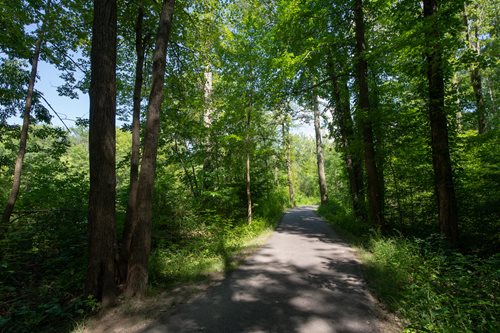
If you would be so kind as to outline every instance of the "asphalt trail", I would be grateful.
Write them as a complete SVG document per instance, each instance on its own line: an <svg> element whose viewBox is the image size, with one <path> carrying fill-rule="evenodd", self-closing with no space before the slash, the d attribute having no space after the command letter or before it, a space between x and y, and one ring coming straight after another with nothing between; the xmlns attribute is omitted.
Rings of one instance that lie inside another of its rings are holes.
<svg viewBox="0 0 500 333"><path fill-rule="evenodd" d="M346 332L357 333L380 332L373 299L369 294L362 279L359 264L351 247L337 236L333 230L317 216L312 206L290 209L284 216L276 231L271 235L266 244L219 284L185 304L180 305L167 317L161 318L140 331L145 333L174 332L246 332L321 333Z"/></svg>

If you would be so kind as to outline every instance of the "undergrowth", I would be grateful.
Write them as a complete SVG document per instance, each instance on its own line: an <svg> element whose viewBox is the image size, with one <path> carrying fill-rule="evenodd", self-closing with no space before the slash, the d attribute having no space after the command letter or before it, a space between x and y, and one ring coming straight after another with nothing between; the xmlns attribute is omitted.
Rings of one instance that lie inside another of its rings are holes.
<svg viewBox="0 0 500 333"><path fill-rule="evenodd" d="M164 243L160 242L150 257L150 278L152 287L168 288L179 283L194 281L206 278L210 274L216 272L227 272L235 268L237 261L234 257L243 249L258 245L255 238L273 229L277 220L272 220L261 217L256 217L250 225L243 222L236 222L230 219L215 215L201 224L196 224L187 222L182 224L182 229L178 231L180 235L176 242Z"/></svg>
<svg viewBox="0 0 500 333"><path fill-rule="evenodd" d="M85 211L63 211L55 210L21 217L11 223L8 237L0 241L0 332L12 333L37 332L67 332L84 318L96 313L99 309L99 303L93 298L86 298L83 292L86 270L87 237ZM229 271L235 268L239 261L235 258L241 250L256 246L259 236L274 228L280 217L286 202L277 194L261 204L252 223L248 225L244 219L224 216L212 210L195 211L194 209L184 212L180 218L173 219L167 215L157 216L154 222L153 250L150 259L150 293L170 288L180 283L202 279L211 273Z"/></svg>
<svg viewBox="0 0 500 333"><path fill-rule="evenodd" d="M242 250L258 246L258 237L275 228L288 202L285 189L279 188L256 200L252 223L248 224L243 215L228 216L222 214L214 209L207 209L205 204L200 211L186 210L183 215L173 220L165 214L155 222L153 236L153 249L150 259L150 280L151 292L158 288L162 289L169 288L180 283L189 282L203 279L212 273L219 272L228 272L235 268L238 263L238 256Z"/></svg>
<svg viewBox="0 0 500 333"><path fill-rule="evenodd" d="M465 255L455 250L449 249L439 235L433 234L424 239L406 236L393 232L394 236L387 236L371 229L367 225L356 220L337 203L333 202L320 207L319 212L343 235L362 249L361 256L365 266L365 276L370 287L379 299L404 320L405 324L404 332L496 332L500 324L498 320L499 311L498 292L500 288L500 255L496 254L483 257L476 255Z"/></svg>

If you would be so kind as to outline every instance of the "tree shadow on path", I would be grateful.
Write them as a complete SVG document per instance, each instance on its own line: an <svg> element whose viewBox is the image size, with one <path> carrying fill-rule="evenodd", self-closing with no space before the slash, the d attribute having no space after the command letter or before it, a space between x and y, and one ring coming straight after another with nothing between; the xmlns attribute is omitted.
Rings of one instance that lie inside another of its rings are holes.
<svg viewBox="0 0 500 333"><path fill-rule="evenodd" d="M330 227L315 214L312 207L301 207L290 210L283 218L279 226L264 246L219 284L185 304L179 305L173 312L159 319L140 331L141 333L166 332L324 332L379 332L373 300L367 291L361 276L360 266L354 255L352 248L335 234Z"/></svg>

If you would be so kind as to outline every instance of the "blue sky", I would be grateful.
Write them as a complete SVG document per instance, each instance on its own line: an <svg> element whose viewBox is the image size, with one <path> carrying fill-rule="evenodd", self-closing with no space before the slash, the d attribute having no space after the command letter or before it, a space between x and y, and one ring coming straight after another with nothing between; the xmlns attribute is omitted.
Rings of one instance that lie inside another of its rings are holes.
<svg viewBox="0 0 500 333"><path fill-rule="evenodd" d="M88 95L79 92L79 99L72 99L59 95L57 91L57 87L63 84L63 80L59 77L60 71L52 65L40 60L38 67L38 79L35 85L35 89L43 93L45 98L60 116L68 127L73 127L75 119L78 117L88 118L89 106L89 102ZM8 122L12 124L22 124L22 115L20 112L17 117L12 117L8 119ZM64 126L61 122L44 102L42 102L50 111L51 115L53 116L52 123L57 126Z"/></svg>
<svg viewBox="0 0 500 333"><path fill-rule="evenodd" d="M88 94L78 93L79 99L73 99L59 95L57 91L57 87L63 84L63 80L59 77L60 71L52 65L41 60L38 67L38 79L35 85L35 89L43 93L45 98L59 115L67 126L71 128L74 126L74 121L78 118L88 118L89 110L89 99ZM292 128L292 132L298 134L302 133L308 136L314 136L314 127L310 124L297 124ZM44 101L44 106L48 108L52 116L52 124L63 127L62 122L56 117ZM21 114L16 117L13 117L8 120L10 124L21 124L22 120Z"/></svg>
<svg viewBox="0 0 500 333"><path fill-rule="evenodd" d="M59 95L57 91L57 87L63 84L63 80L59 77L60 73L54 66L44 62L40 62L38 69L39 79L36 84L35 88L43 93L46 99L61 117L68 127L72 127L77 117L88 118L89 106L89 99L87 94L83 94L79 92L79 99L72 99ZM53 116L52 123L58 126L62 126L62 123L52 114Z"/></svg>

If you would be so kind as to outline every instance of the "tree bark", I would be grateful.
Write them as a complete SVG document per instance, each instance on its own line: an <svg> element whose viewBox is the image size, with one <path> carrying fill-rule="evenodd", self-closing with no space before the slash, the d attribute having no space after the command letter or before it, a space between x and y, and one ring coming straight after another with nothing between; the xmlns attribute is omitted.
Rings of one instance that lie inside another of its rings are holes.
<svg viewBox="0 0 500 333"><path fill-rule="evenodd" d="M143 71L145 55L145 48L142 31L144 15L144 9L141 4L138 9L135 30L136 56L135 81L133 95L132 139L130 175L130 180L126 216L123 233L120 257L120 280L125 283L127 276L128 261L130 254L130 244L132 237L132 233L135 227L134 224L136 222L137 196L139 169L140 149L140 123L141 101L143 78Z"/></svg>
<svg viewBox="0 0 500 333"><path fill-rule="evenodd" d="M320 200L321 204L325 204L328 201L327 186L324 165L323 146L322 142L321 129L321 117L319 107L318 97L315 93L313 96L313 105L314 123L316 143L316 154L317 164L318 180L320 192Z"/></svg>
<svg viewBox="0 0 500 333"><path fill-rule="evenodd" d="M32 66L30 76L23 115L23 121L21 129L19 144L19 148L14 168L13 181L11 189L2 217L0 228L0 239L4 236L7 228L17 200L20 188L23 164L25 155L28 138L28 133L30 122L30 116L33 98L34 87L36 82L37 70L41 50L44 40L44 36L51 7L51 0L48 0L46 7L45 18L36 41L31 63Z"/></svg>
<svg viewBox="0 0 500 333"><path fill-rule="evenodd" d="M438 0L423 0L423 7L424 17L427 28L425 32L426 44L425 54L427 61L427 75L429 87L429 115L431 130L431 142L433 165L435 180L435 186L438 208L438 217L441 234L446 237L451 246L456 246L458 241L458 224L457 209L449 150L447 120L444 105L444 87L442 49L440 42L441 35L438 25L436 15L438 7Z"/></svg>
<svg viewBox="0 0 500 333"><path fill-rule="evenodd" d="M148 105L144 139L144 146L139 178L137 197L137 219L131 242L130 254L125 295L129 296L144 296L147 290L148 276L148 263L151 247L152 205L157 153L160 125L160 114L163 97L163 88L166 63L166 52L171 30L175 0L163 0L160 21L153 58L152 85Z"/></svg>
<svg viewBox="0 0 500 333"><path fill-rule="evenodd" d="M292 207L296 207L295 196L293 185L292 169L291 156L291 144L290 127L290 123L289 118L287 115L282 124L282 133L283 141L285 149L285 156L287 171L287 180L289 192L289 201Z"/></svg>
<svg viewBox="0 0 500 333"><path fill-rule="evenodd" d="M339 80L332 63L330 69L330 76L332 83L333 89L332 93L336 112L332 109L332 117L339 129L340 135L341 148L346 166L348 177L352 204L355 215L362 220L366 220L366 214L364 208L364 202L363 177L360 157L353 146L355 139L353 122L351 117L349 93L346 80L342 80L342 90L339 83Z"/></svg>
<svg viewBox="0 0 500 333"><path fill-rule="evenodd" d="M486 124L485 115L486 111L482 89L482 76L480 72L479 67L475 66L476 67L472 68L470 73L471 83L474 91L476 102L476 107L478 126L478 134L483 134L486 130Z"/></svg>
<svg viewBox="0 0 500 333"><path fill-rule="evenodd" d="M474 93L476 101L476 110L478 126L478 134L483 134L486 128L485 119L485 115L486 111L484 99L482 91L482 76L479 68L479 64L476 63L472 65L470 71L470 75L471 83ZM478 61L481 54L480 44L480 40L478 34L478 29L476 25L474 28L475 36L475 40L472 38L465 7L464 4L464 22L466 30L466 38L469 49L475 52L478 58L477 61Z"/></svg>
<svg viewBox="0 0 500 333"><path fill-rule="evenodd" d="M89 144L90 178L89 207L89 258L86 285L86 292L101 300L103 307L111 306L115 301L116 295L115 272L115 246L116 242L115 209L116 184L115 163L115 140L116 87L117 11L116 0L94 0L94 15L92 33L91 62L90 103Z"/></svg>
<svg viewBox="0 0 500 333"><path fill-rule="evenodd" d="M212 153L210 135L210 129L212 122L212 104L213 82L213 74L211 70L211 66L207 65L205 70L204 77L204 96L205 108L203 116L203 122L204 126L207 131L204 142L205 154L203 163L202 176L202 182L201 186L202 190L211 188L212 183L211 179L212 165Z"/></svg>
<svg viewBox="0 0 500 333"><path fill-rule="evenodd" d="M247 223L250 224L252 223L252 206L251 183L250 169L251 147L251 116L253 105L252 96L250 96L250 106L248 107L247 114L246 128L247 132L246 137L246 174L245 178L246 182L247 209Z"/></svg>
<svg viewBox="0 0 500 333"><path fill-rule="evenodd" d="M367 177L369 216L372 223L377 226L382 227L385 223L383 213L383 196L381 184L380 175L376 161L376 154L374 145L373 130L373 111L370 106L368 82L368 65L365 56L366 49L365 42L365 31L363 13L363 5L362 0L355 0L354 9L356 44L355 50L356 56L356 76L358 88L358 105L360 114L361 127L363 135L364 160Z"/></svg>

